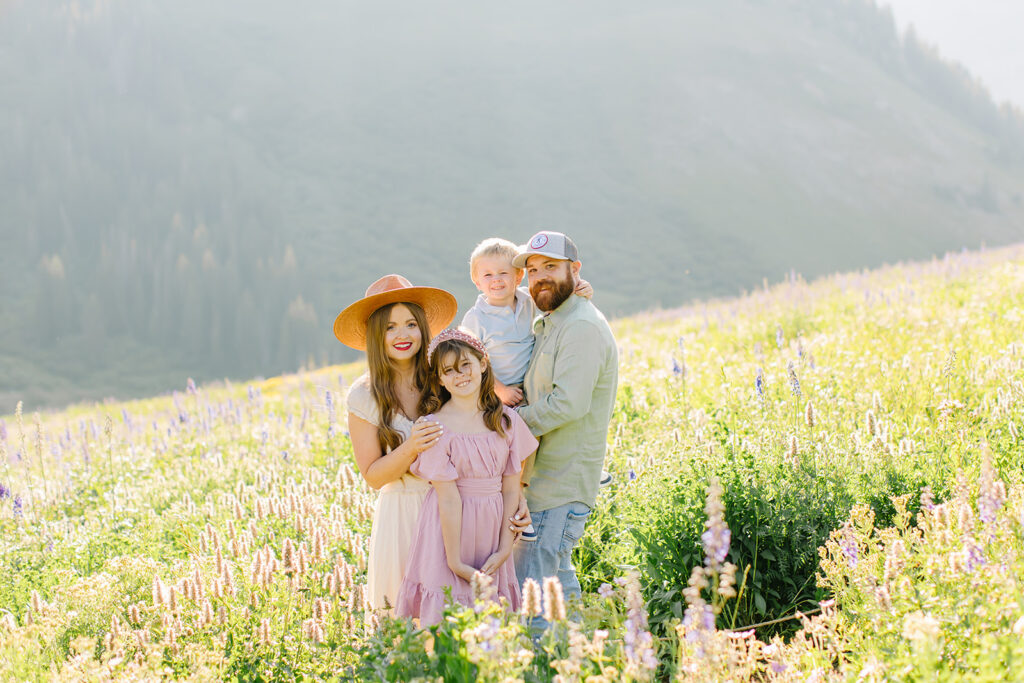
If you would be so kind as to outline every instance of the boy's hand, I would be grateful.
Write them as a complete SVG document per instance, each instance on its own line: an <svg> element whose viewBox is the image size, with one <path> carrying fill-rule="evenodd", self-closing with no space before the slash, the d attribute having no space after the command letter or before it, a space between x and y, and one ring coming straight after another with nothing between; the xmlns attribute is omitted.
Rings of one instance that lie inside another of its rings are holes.
<svg viewBox="0 0 1024 683"><path fill-rule="evenodd" d="M511 553L511 549L504 551L498 551L489 556L480 570L484 574L494 575L501 566L507 561L509 556Z"/></svg>
<svg viewBox="0 0 1024 683"><path fill-rule="evenodd" d="M592 287L588 281L580 279L574 291L574 293L589 300L593 297L594 291Z"/></svg>
<svg viewBox="0 0 1024 683"><path fill-rule="evenodd" d="M522 402L523 398L523 393L521 389L517 387L512 387L504 385L496 381L495 384L495 392L504 405L512 408Z"/></svg>

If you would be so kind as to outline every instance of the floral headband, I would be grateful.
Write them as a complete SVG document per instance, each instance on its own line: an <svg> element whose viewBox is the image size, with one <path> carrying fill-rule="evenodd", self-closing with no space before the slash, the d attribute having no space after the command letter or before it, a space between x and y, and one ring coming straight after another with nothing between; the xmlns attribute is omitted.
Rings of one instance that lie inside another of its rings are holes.
<svg viewBox="0 0 1024 683"><path fill-rule="evenodd" d="M436 335L430 342L427 349L428 359L433 363L433 355L437 348L442 342L449 341L457 341L462 342L472 347L485 357L488 355L484 346L480 340L474 335L466 330L455 328L447 328Z"/></svg>

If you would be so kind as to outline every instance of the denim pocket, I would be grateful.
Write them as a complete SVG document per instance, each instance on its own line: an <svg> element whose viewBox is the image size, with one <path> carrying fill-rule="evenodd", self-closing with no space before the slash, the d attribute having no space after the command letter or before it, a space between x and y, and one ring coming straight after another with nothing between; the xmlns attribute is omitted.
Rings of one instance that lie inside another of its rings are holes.
<svg viewBox="0 0 1024 683"><path fill-rule="evenodd" d="M575 503L568 509L566 517L566 522L563 533L563 546L562 551L570 550L583 535L586 522L591 513L591 509L587 506L581 503Z"/></svg>

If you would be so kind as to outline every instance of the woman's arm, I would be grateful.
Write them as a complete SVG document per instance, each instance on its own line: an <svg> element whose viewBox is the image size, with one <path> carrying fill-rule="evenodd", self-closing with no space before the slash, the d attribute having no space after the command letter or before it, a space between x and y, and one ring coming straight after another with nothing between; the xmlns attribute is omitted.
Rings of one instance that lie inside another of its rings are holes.
<svg viewBox="0 0 1024 683"><path fill-rule="evenodd" d="M419 421L414 424L411 436L390 453L384 454L378 440L376 426L350 412L348 416L349 432L357 465L361 474L368 485L375 489L380 489L385 485L400 478L409 468L419 454L439 439L443 429L438 422Z"/></svg>
<svg viewBox="0 0 1024 683"><path fill-rule="evenodd" d="M511 552L514 538L514 534L510 526L503 523L500 531L498 548L485 562L480 571L489 574L494 574L507 560ZM511 519L519 507L520 493L520 473L502 476L503 519Z"/></svg>
<svg viewBox="0 0 1024 683"><path fill-rule="evenodd" d="M476 570L471 566L463 562L461 556L462 502L456 483L452 481L435 481L431 483L437 493L437 497L444 547L449 568L458 576L469 582Z"/></svg>

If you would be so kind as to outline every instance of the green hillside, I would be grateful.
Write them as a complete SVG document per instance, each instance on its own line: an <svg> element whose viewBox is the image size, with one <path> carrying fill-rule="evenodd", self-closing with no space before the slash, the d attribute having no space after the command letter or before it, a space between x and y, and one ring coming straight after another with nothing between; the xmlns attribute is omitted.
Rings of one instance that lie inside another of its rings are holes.
<svg viewBox="0 0 1024 683"><path fill-rule="evenodd" d="M342 398L359 364L236 384L215 383L145 400L79 406L53 413L0 417L0 680L339 680L552 681L557 674L590 681L1009 680L1024 652L1024 468L1024 343L1024 246L1017 245L778 285L739 297L617 319L612 328L621 347L620 378L605 464L614 481L600 492L574 556L585 601L534 642L521 615L481 601L475 609L454 608L432 634L364 611L368 538L376 496L356 472ZM545 608L557 616L555 588L548 587Z"/></svg>
<svg viewBox="0 0 1024 683"><path fill-rule="evenodd" d="M0 403L56 404L80 398L142 395L181 386L185 378L252 377L354 358L328 332L335 314L377 276L391 271L454 290L465 308L473 299L464 261L477 240L497 233L521 242L539 227L562 229L576 237L601 309L617 315L748 290L794 269L808 276L1020 239L1024 229L1024 125L1018 112L999 109L963 70L944 63L914 36L898 37L890 15L870 2L830 0L524 4L306 2L299 9L265 1L39 2L0 3L0 284Z"/></svg>

